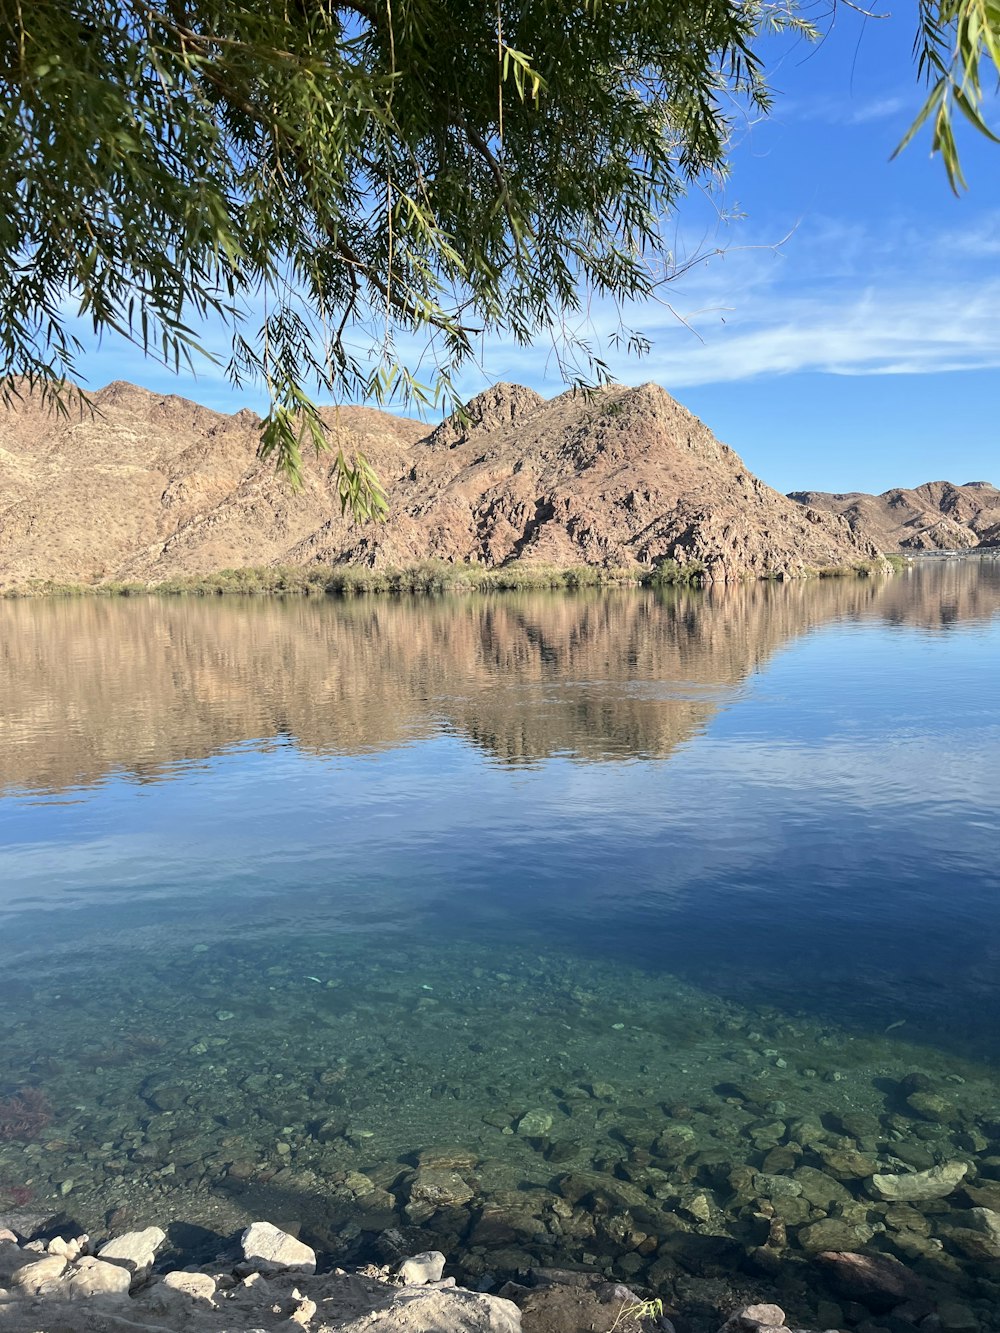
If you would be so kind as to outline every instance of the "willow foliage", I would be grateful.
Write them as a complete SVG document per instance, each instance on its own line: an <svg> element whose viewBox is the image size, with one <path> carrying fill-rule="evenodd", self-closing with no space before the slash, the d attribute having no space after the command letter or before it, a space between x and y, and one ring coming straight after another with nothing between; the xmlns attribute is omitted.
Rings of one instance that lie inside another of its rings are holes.
<svg viewBox="0 0 1000 1333"><path fill-rule="evenodd" d="M931 125L932 151L940 154L950 183L955 192L966 186L954 130L955 112L994 143L1000 143L1000 138L988 123L985 107L996 97L1000 75L1000 0L920 0L918 33L914 47L920 73L930 87L926 101L899 148L904 148L927 122Z"/></svg>
<svg viewBox="0 0 1000 1333"><path fill-rule="evenodd" d="M449 400L456 372L487 332L527 342L547 328L568 358L575 350L566 323L595 293L622 301L650 294L668 257L663 225L687 185L723 171L732 117L769 105L753 43L762 30L799 23L784 6L759 0L79 0L0 0L0 376L9 395L25 380L61 401L81 348L72 331L81 311L97 334L113 329L174 368L197 354L197 326L214 315L233 335L226 371L232 383L264 382L270 399L260 450L295 480L305 445L326 445L312 395L317 390L353 398ZM382 513L385 497L364 458L335 457L343 506L360 516ZM993 0L947 0L990 12L985 27L965 34L974 44L996 28Z"/></svg>
<svg viewBox="0 0 1000 1333"><path fill-rule="evenodd" d="M0 371L12 393L20 376L47 391L72 376L79 348L71 319L82 310L97 333L113 328L173 367L193 356L202 317L220 316L232 333L231 381L263 381L271 398L260 449L295 478L304 443L324 443L311 391L375 398L448 398L456 371L486 332L505 332L522 343L562 322L595 292L623 300L651 292L664 246L660 225L686 184L722 169L730 119L739 105L768 105L752 43L762 25L783 22L780 9L746 0L300 0L0 0ZM357 514L379 512L384 499L364 459L339 459L342 501Z"/></svg>

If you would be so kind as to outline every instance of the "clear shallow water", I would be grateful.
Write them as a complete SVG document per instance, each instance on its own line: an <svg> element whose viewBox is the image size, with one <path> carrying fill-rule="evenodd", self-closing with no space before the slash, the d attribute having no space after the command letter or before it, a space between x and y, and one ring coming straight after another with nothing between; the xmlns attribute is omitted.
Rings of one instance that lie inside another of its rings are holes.
<svg viewBox="0 0 1000 1333"><path fill-rule="evenodd" d="M671 1296L727 1273L783 1285L807 1318L822 1287L811 1250L860 1246L904 1258L993 1327L995 1260L966 1235L971 1204L1000 1208L997 963L1000 946L1000 564L967 562L928 565L891 580L735 588L713 594L594 593L412 601L65 601L0 603L0 1204L66 1209L90 1227L174 1218L225 1233L251 1214L292 1222L345 1261L375 1252L390 1225L452 1255L470 1277L536 1263L590 1263ZM973 1188L893 1214L843 1152L892 1172L967 1160ZM919 1069L944 1107L935 1119L913 1109L899 1081ZM39 1088L44 1111L26 1124L23 1088Z"/></svg>

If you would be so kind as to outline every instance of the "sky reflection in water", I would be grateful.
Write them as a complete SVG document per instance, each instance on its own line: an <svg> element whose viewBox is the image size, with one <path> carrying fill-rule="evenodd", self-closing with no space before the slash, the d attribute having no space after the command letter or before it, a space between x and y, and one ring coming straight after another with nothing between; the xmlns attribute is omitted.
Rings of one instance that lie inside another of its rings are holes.
<svg viewBox="0 0 1000 1333"><path fill-rule="evenodd" d="M9 967L25 968L84 942L99 953L164 929L178 946L205 935L367 929L517 948L534 940L578 956L636 962L737 999L749 997L876 1032L905 1019L908 1035L994 1057L1000 915L997 839L1000 828L1000 565L938 563L892 580L730 588L716 593L529 595L418 602L61 601L0 604L0 915Z"/></svg>

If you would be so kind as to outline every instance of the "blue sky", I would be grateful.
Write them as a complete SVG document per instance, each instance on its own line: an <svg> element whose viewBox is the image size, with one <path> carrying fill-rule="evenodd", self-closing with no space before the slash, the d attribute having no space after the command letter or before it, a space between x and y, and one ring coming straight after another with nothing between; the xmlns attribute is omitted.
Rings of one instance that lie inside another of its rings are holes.
<svg viewBox="0 0 1000 1333"><path fill-rule="evenodd" d="M935 479L1000 481L996 400L1000 350L1000 149L969 133L961 137L969 191L955 198L924 134L893 162L889 157L922 102L912 58L916 6L907 5L883 20L867 20L841 4L820 45L773 41L769 52L776 99L771 118L741 127L732 156L732 174L720 201L693 194L676 217L677 254L707 256L665 290L665 301L629 313L627 321L653 339L652 352L639 361L608 348L608 360L622 382L657 381L706 421L763 479L780 489L877 490ZM174 377L109 339L80 362L91 388L118 377L182 394L223 410L262 406L260 397L235 394L211 369L197 379ZM471 396L489 380L514 379L552 395L563 388L554 362L541 351L492 342L483 347L481 368L469 368L463 386ZM593 314L597 336L613 325L610 311ZM743 215L738 223L719 223L719 208Z"/></svg>

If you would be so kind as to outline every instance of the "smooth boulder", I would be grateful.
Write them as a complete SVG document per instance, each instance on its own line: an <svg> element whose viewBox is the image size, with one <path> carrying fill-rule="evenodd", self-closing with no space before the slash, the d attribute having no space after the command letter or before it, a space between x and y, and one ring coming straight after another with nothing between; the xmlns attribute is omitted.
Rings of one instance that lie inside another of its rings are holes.
<svg viewBox="0 0 1000 1333"><path fill-rule="evenodd" d="M311 1248L268 1222L255 1222L244 1231L241 1238L244 1262L243 1267L260 1273L295 1272L314 1275L316 1269L316 1253Z"/></svg>

